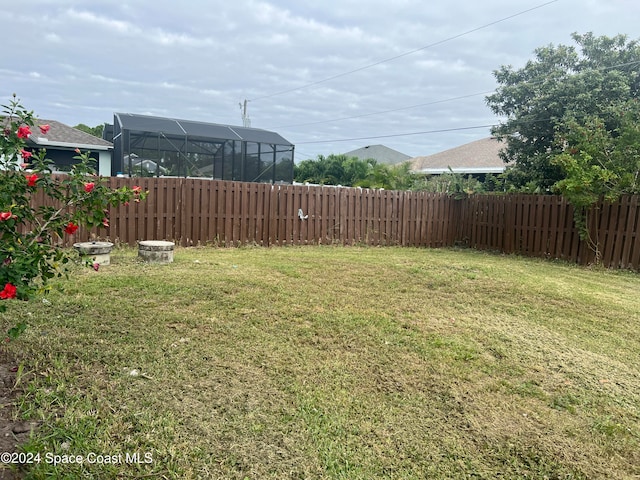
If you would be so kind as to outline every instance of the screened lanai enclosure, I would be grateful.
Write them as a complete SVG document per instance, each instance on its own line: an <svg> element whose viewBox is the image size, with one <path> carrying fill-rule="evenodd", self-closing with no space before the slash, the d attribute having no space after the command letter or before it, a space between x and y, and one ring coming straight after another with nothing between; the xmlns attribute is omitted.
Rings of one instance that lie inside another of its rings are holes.
<svg viewBox="0 0 640 480"><path fill-rule="evenodd" d="M113 156L112 171L127 176L163 176L190 177L268 183L293 183L294 146L277 133L260 129L124 113L115 113L114 117L113 134Z"/></svg>

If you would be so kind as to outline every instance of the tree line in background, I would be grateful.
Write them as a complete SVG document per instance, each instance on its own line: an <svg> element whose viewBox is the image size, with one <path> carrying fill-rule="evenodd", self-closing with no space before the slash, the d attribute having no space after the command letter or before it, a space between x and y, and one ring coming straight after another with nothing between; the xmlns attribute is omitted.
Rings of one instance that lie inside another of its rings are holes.
<svg viewBox="0 0 640 480"><path fill-rule="evenodd" d="M374 159L362 159L333 154L326 156L319 155L317 159L305 160L295 165L294 170L294 178L295 182L324 185L336 185L369 188L381 188L391 190L401 190L422 191L452 194L458 196L462 196L474 193L496 192L505 190L498 176L488 175L479 177L467 176L452 172L439 175L428 176L410 171L412 166L409 162L393 165L379 163Z"/></svg>

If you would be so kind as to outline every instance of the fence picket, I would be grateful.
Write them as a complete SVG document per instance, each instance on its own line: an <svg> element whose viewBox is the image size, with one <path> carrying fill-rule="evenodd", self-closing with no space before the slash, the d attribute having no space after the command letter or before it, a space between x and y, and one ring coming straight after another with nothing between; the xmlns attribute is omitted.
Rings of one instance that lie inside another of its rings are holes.
<svg viewBox="0 0 640 480"><path fill-rule="evenodd" d="M628 210L626 216L626 227L624 237L623 247L618 261L621 268L632 268L633 262L631 261L634 241L638 242L638 234L640 210L638 207L638 196L624 196L623 198L628 201Z"/></svg>

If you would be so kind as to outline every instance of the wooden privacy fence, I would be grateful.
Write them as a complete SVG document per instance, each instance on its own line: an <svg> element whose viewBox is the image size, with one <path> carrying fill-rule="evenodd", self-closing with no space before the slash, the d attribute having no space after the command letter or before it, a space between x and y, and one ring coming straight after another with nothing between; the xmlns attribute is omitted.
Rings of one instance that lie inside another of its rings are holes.
<svg viewBox="0 0 640 480"><path fill-rule="evenodd" d="M561 259L582 264L591 264L595 259L595 253L581 237L574 224L574 209L562 196L532 195L474 195L463 200L462 217L458 225L457 240L473 248L494 250L522 255ZM640 210L637 196L625 195L616 203L603 202L591 211L589 226L592 238L597 240L603 265L612 268L623 268L640 269Z"/></svg>
<svg viewBox="0 0 640 480"><path fill-rule="evenodd" d="M110 229L99 228L90 232L80 230L71 238L64 239L67 244L97 237L134 245L141 240L170 240L184 246L211 244L226 246L255 245L353 244L440 247L459 245L508 253L559 259L584 264L593 263L594 253L580 237L573 221L573 209L563 197L532 195L476 195L460 199L440 194L315 186L279 185L180 178L114 178L108 180L111 187L139 185L150 192L145 201L110 209ZM623 196L617 203L602 203L593 213L591 228L600 245L601 261L606 267L640 269L640 210L637 196Z"/></svg>
<svg viewBox="0 0 640 480"><path fill-rule="evenodd" d="M115 187L139 185L150 192L145 202L111 209L111 224L108 234L111 239L134 245L138 240L159 239L173 240L184 246L203 244L217 244L226 246L252 244L267 246L277 245L328 244L406 245L440 247L453 244L458 205L445 196L434 194L320 186L278 185L180 178L110 178L110 186ZM103 237L106 232L98 232Z"/></svg>

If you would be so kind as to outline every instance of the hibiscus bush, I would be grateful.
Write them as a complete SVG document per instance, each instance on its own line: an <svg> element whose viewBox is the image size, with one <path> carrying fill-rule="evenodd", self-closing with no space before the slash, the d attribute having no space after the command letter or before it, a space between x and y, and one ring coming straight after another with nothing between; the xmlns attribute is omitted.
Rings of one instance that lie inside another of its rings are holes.
<svg viewBox="0 0 640 480"><path fill-rule="evenodd" d="M49 280L66 274L73 251L62 247L65 235L73 236L79 227L109 226L108 207L143 199L148 194L138 187L113 189L108 187L105 179L96 175L89 153L76 149L76 163L69 174L53 174L51 161L47 159L45 150L33 151L27 147L27 140L34 130L45 136L49 130L49 125L38 124L33 112L25 109L14 95L9 105L3 105L2 130L0 134L0 312L7 310L5 300L18 299L27 300L36 294L47 290ZM35 207L32 198L36 194L45 196L45 206ZM25 329L24 325L15 327L9 332L11 337Z"/></svg>

